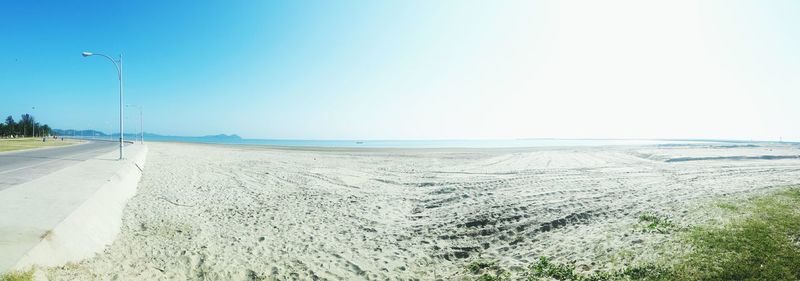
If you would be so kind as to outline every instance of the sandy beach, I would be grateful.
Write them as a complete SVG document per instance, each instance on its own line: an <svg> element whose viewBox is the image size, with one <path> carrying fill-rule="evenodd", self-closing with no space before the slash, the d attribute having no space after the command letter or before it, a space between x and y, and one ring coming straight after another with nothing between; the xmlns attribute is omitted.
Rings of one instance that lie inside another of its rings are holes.
<svg viewBox="0 0 800 281"><path fill-rule="evenodd" d="M50 280L387 280L453 280L462 275L466 263L478 259L495 260L514 271L543 256L576 263L581 271L592 271L656 257L649 249L665 240L665 236L634 231L638 215L647 212L663 215L687 226L710 219L693 211L715 200L762 193L800 180L800 147L787 145L738 145L565 147L505 149L282 149L264 147L163 143L150 143L148 162L136 195L126 206L121 234L105 252L80 263L44 270Z"/></svg>

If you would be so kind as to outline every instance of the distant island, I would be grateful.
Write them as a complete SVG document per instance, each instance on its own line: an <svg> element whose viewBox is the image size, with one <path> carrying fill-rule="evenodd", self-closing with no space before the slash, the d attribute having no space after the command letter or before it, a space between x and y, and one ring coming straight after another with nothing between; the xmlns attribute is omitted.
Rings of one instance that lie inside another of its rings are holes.
<svg viewBox="0 0 800 281"><path fill-rule="evenodd" d="M58 136L66 136L64 137L73 136L79 137L100 136L110 136L102 132L94 130L77 130L71 129L67 130L63 129L53 129L51 134Z"/></svg>
<svg viewBox="0 0 800 281"><path fill-rule="evenodd" d="M239 136L235 134L225 135L227 134L216 134L218 135L213 135L201 136L197 138L207 138L226 139L234 139L239 140L243 139Z"/></svg>
<svg viewBox="0 0 800 281"><path fill-rule="evenodd" d="M203 142L217 142L219 141L232 142L243 140L238 134L222 134L199 136L182 136L164 135L144 132L143 136L145 140L178 141ZM116 139L119 135L119 133L114 133L108 134L100 131L94 130L57 129L53 129L52 134L57 136L81 138L109 138ZM125 140L137 140L142 136L138 133L131 133L129 132L124 134Z"/></svg>

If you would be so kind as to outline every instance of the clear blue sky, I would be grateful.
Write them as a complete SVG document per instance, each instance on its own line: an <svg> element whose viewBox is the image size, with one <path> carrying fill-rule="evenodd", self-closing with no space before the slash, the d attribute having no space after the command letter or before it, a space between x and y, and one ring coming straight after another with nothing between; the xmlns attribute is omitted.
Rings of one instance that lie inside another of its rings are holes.
<svg viewBox="0 0 800 281"><path fill-rule="evenodd" d="M124 56L126 103L145 106L145 131L173 135L239 134L247 138L358 139L523 138L527 137L714 138L800 140L800 1L262 1L6 1L0 7L0 115L31 113L54 128L94 128L106 131L116 131L118 100L114 66L100 57L81 58L82 50ZM137 113L129 109L126 119L127 132L138 130Z"/></svg>

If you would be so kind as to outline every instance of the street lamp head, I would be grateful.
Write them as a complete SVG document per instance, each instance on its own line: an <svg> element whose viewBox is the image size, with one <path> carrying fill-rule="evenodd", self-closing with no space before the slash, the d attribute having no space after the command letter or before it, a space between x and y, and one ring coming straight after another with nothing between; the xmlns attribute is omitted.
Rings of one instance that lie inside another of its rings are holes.
<svg viewBox="0 0 800 281"><path fill-rule="evenodd" d="M91 56L94 54L90 52L82 52L82 56L85 57Z"/></svg>

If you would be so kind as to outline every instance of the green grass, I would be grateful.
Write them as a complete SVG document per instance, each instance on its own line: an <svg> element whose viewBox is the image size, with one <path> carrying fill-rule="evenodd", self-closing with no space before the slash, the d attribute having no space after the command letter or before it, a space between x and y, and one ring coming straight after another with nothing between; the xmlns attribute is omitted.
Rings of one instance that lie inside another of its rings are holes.
<svg viewBox="0 0 800 281"><path fill-rule="evenodd" d="M720 203L716 205L718 207L725 210L732 211L736 211L740 208L739 207L733 204L729 203Z"/></svg>
<svg viewBox="0 0 800 281"><path fill-rule="evenodd" d="M475 280L484 281L499 281L510 280L510 273L499 266L495 262L478 260L467 264L466 268L467 272L477 276Z"/></svg>
<svg viewBox="0 0 800 281"><path fill-rule="evenodd" d="M800 189L794 188L783 192L754 199L750 206L740 207L739 210L745 212L746 216L722 227L716 226L697 227L689 234L686 240L694 247L694 251L676 269L692 280L800 280Z"/></svg>
<svg viewBox="0 0 800 281"><path fill-rule="evenodd" d="M576 271L574 264L553 262L546 256L531 264L521 275L528 281L549 280L574 281L657 281L678 280L695 281L760 280L779 281L800 280L800 188L794 187L787 190L756 198L737 204L731 203L716 204L719 208L735 212L735 216L727 224L698 226L676 232L674 242L688 245L693 251L649 264L634 265L614 271L584 273ZM639 220L646 230L663 233L676 228L675 224L663 217L648 213L640 216ZM488 262L480 262L469 265L470 272L477 274L487 274L483 271L498 272L506 272L494 263ZM481 280L506 280L504 279L477 279Z"/></svg>
<svg viewBox="0 0 800 281"><path fill-rule="evenodd" d="M0 152L9 151L29 149L35 148L46 147L60 146L74 144L78 142L74 140L68 140L60 141L62 140L49 139L43 143L41 138L21 138L19 139L0 139Z"/></svg>
<svg viewBox="0 0 800 281"><path fill-rule="evenodd" d="M560 280L582 280L583 276L575 272L575 268L574 264L552 263L548 257L541 257L538 262L531 265L529 269L529 279L536 280L545 277Z"/></svg>
<svg viewBox="0 0 800 281"><path fill-rule="evenodd" d="M555 263L546 257L541 257L538 262L532 264L526 274L529 281L559 280L568 281L632 281L636 280L643 281L655 281L678 280L668 267L654 265L648 265L628 267L617 271L607 272L581 273L575 271L575 265L566 263Z"/></svg>
<svg viewBox="0 0 800 281"><path fill-rule="evenodd" d="M30 271L14 271L5 273L1 275L0 276L0 281L29 281L33 280L33 274L34 274L33 270L28 270Z"/></svg>
<svg viewBox="0 0 800 281"><path fill-rule="evenodd" d="M643 226L644 230L648 232L655 232L665 234L676 228L675 224L671 220L666 217L662 216L652 213L644 213L639 216L639 221Z"/></svg>

